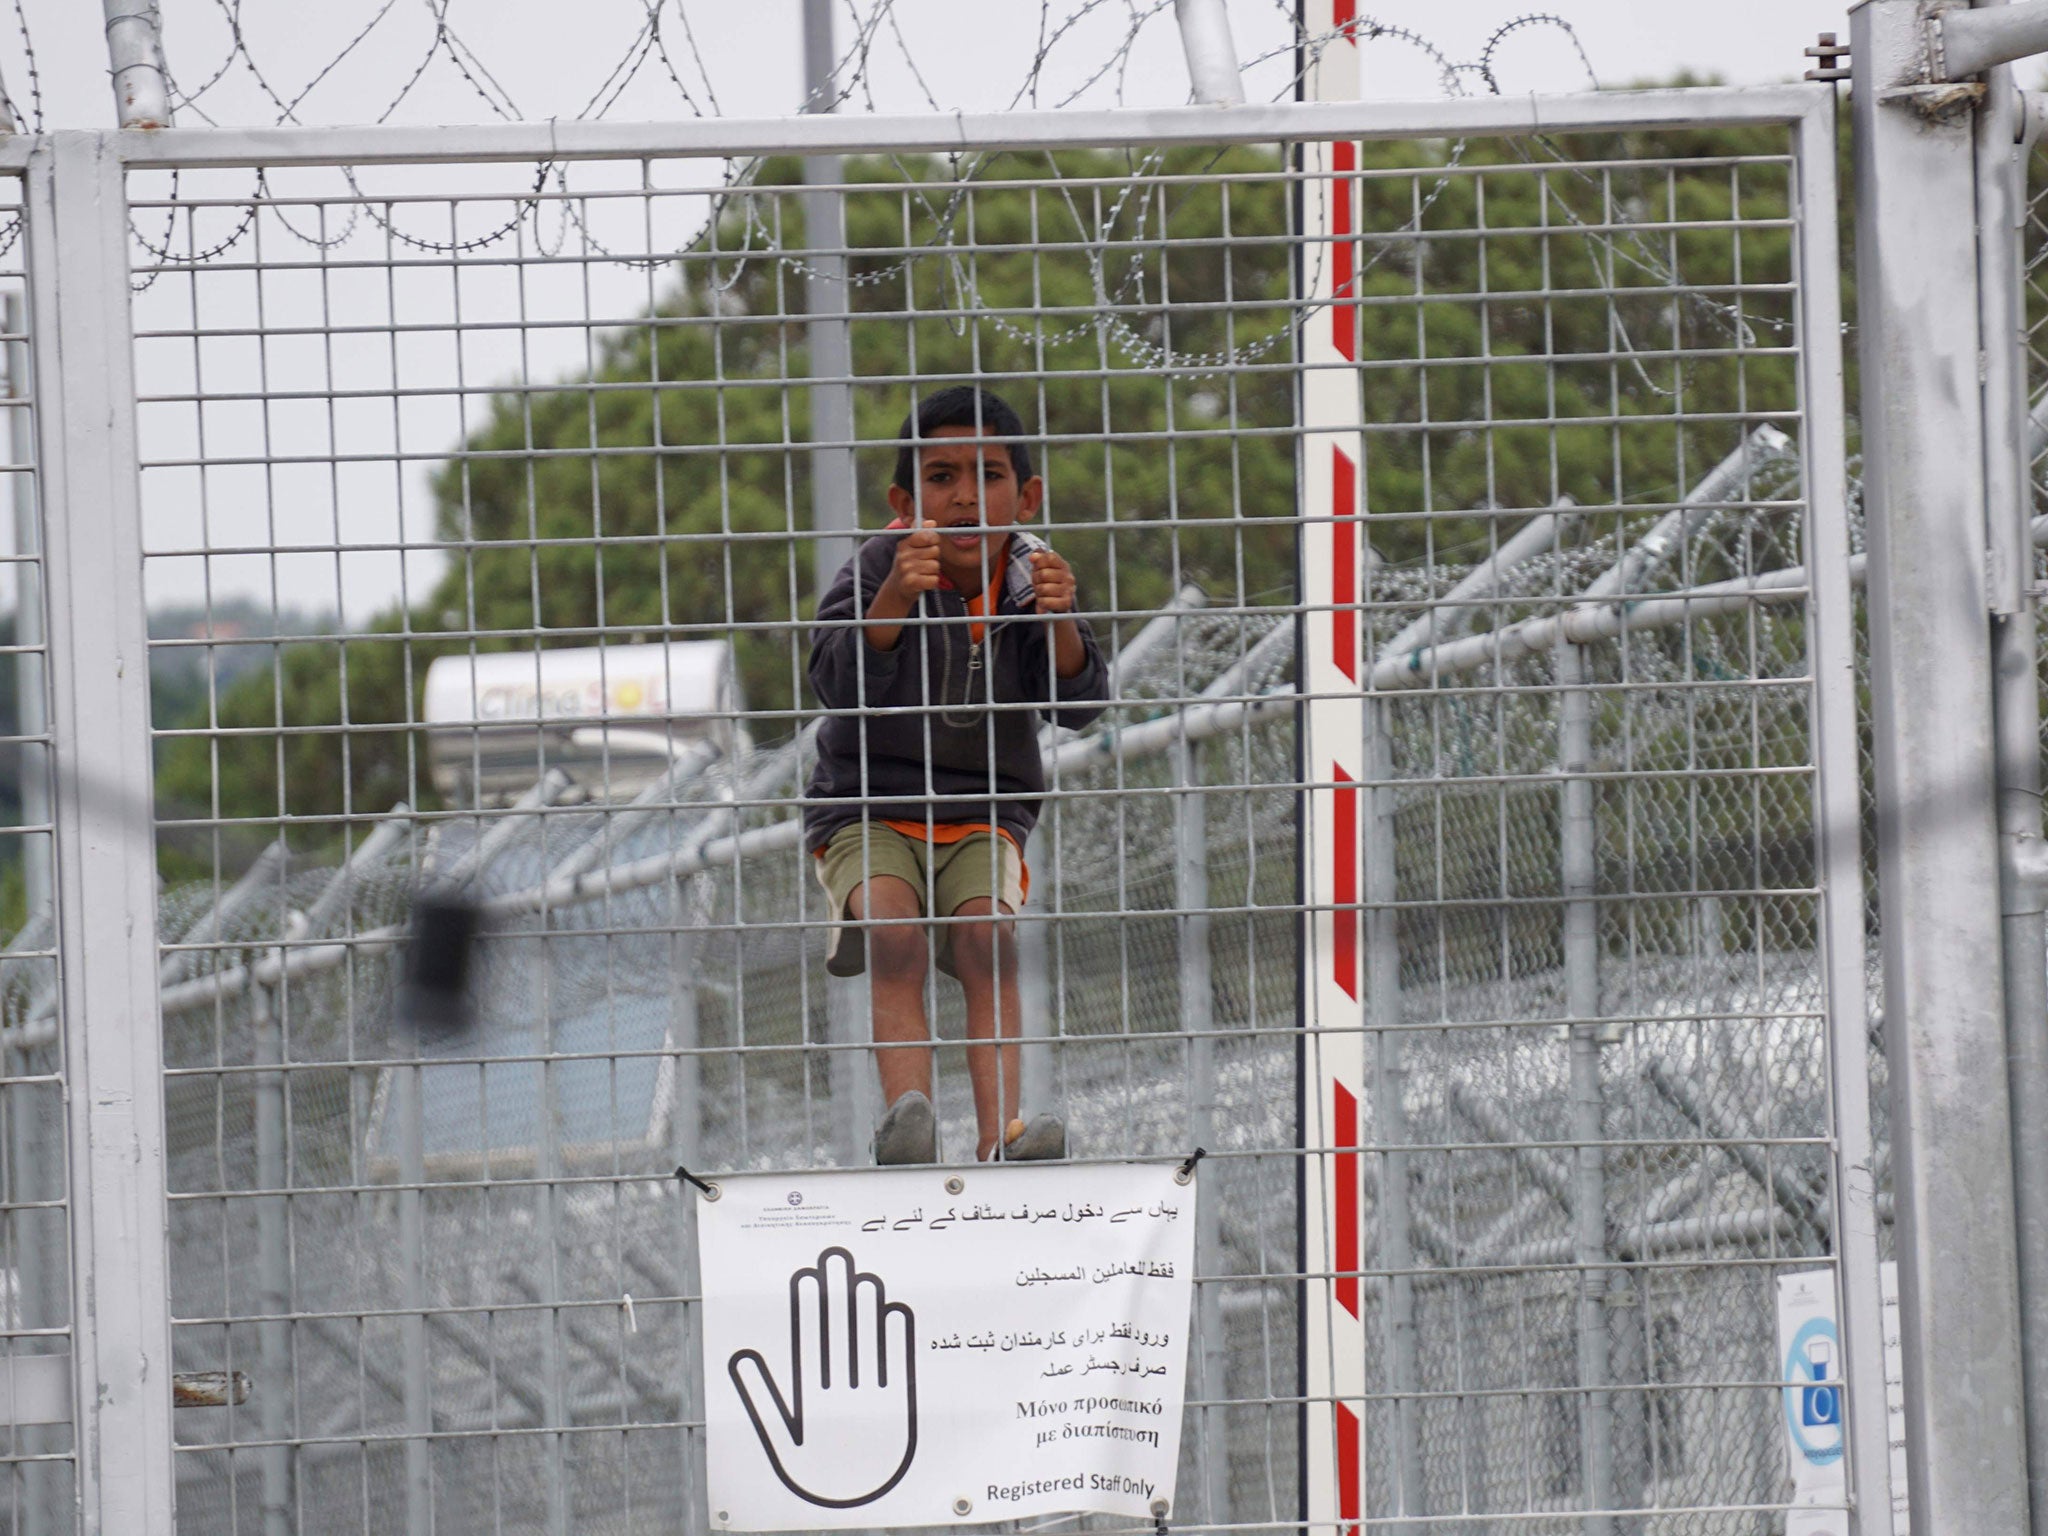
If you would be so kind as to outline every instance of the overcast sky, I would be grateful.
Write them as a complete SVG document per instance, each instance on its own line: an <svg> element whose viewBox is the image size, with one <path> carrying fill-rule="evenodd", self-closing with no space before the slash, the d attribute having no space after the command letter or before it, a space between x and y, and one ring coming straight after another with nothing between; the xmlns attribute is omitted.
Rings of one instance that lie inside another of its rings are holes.
<svg viewBox="0 0 2048 1536"><path fill-rule="evenodd" d="M1483 0L1360 7L1387 25L1415 28L1455 62L1475 61L1493 30L1539 8L1571 23L1602 85L1667 79L1686 71L1745 84L1794 79L1809 65L1800 52L1822 30L1847 31L1843 0L1720 0L1709 6L1659 0L1544 0L1540 7ZM281 97L292 100L328 65L333 69L304 99L302 117L324 123L367 121L383 112L430 49L435 21L430 0L242 0L237 10L251 56ZM519 112L529 118L581 115L633 44L647 18L647 0L441 0L450 29ZM907 48L933 98L945 107L998 105L1022 84L1040 33L1041 7L1032 0L898 0L872 39L881 109L916 110L926 99L902 58ZM685 86L704 97L682 24L686 16L725 115L777 115L792 108L801 93L800 0L662 0L663 38ZM102 127L112 122L100 6L89 0L25 0L49 127ZM194 91L225 65L227 73L199 102L221 122L268 122L278 116L242 60L230 61L229 0L162 0L167 51L181 87ZM1049 51L1045 105L1081 86L1130 25L1127 1L1053 0L1051 21L1085 14ZM1508 89L1545 92L1580 88L1584 72L1552 33L1532 27L1501 51L1503 83ZM394 117L409 121L481 121L494 114L446 55L436 58ZM1186 92L1168 4L1145 22L1143 64L1120 81L1133 104L1179 99ZM1434 93L1434 71L1414 47L1387 37L1368 46L1366 91L1385 98ZM608 115L625 118L665 117L688 110L658 57L651 57ZM1273 0L1229 0L1234 32L1247 58L1285 45L1283 13ZM22 39L0 27L0 65L17 99L30 94ZM1108 105L1120 83L1107 78L1083 99ZM852 39L850 12L843 4L836 17L842 48ZM855 0L854 11L872 18L877 0ZM1268 70L1259 82L1278 90L1285 80ZM368 28L352 55L342 51Z"/></svg>
<svg viewBox="0 0 2048 1536"><path fill-rule="evenodd" d="M162 0L167 57L180 88L198 98L178 113L181 126L273 124L286 101L302 123L467 123L591 115L594 102L614 121L788 114L802 99L801 0L659 0L660 50L647 46L645 0ZM364 466L328 477L311 464L275 470L146 473L146 531L152 548L356 540L388 547L381 552L151 561L152 602L191 602L210 588L363 619L434 579L438 555L399 556L387 546L429 536L431 458L460 443L466 422L451 398L412 401L351 447L355 453L382 453L378 431L421 457L398 475ZM840 52L855 47L855 17L868 24L863 75L843 110L906 113L958 107L1172 105L1186 100L1188 79L1167 0L903 0L857 0L836 10ZM1571 25L1516 28L1491 61L1503 91L1555 93L1616 86L1694 75L1750 84L1796 79L1810 63L1800 53L1824 29L1846 34L1843 0L1721 0L1711 7L1646 0L1544 0ZM35 71L19 31L0 24L0 74L25 114L37 89L46 128L108 128L114 120L100 5L90 0L24 0ZM1412 26L1435 51L1390 33L1361 46L1365 94L1388 100L1442 95L1442 66L1478 63L1490 37L1526 10L1497 0L1444 0L1369 12L1389 27ZM295 384L276 357L261 376L253 354L220 347L207 360L207 392L341 388L351 361L364 364L354 385L373 394L395 373L427 379L447 358L400 358L394 342L388 358L325 360ZM259 410L210 407L208 456L319 455L328 451L317 409L288 403ZM1229 0L1237 45L1253 100L1290 94L1290 0ZM574 329L515 333L502 355L469 357L469 382L571 376L584 365L586 340ZM562 295L563 312L625 319L646 305L644 274L590 267L595 291ZM505 168L377 172L360 183L376 191L511 189ZM155 283L134 301L139 329L189 327L196 290L174 277ZM198 449L174 408L143 408L145 458L191 458ZM142 344L138 385L145 396L195 388L175 346ZM185 175L178 195L247 197L247 172ZM272 196L345 194L332 172L271 177ZM265 325L320 324L316 311L297 319L278 297L263 316ZM653 248L690 238L686 210L677 207ZM136 177L131 196L165 196L168 182ZM539 289L497 301L509 305L549 301ZM450 40L436 47L436 2ZM1485 88L1469 71L1457 79L1471 93ZM606 169L577 170L583 188ZM240 51L228 16L240 16Z"/></svg>

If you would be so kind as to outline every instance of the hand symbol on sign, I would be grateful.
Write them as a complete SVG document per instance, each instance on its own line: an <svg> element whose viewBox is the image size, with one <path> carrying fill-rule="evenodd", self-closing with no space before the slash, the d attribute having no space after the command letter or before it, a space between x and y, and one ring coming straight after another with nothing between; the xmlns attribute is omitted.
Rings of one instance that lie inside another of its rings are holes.
<svg viewBox="0 0 2048 1536"><path fill-rule="evenodd" d="M876 1274L858 1271L849 1250L835 1246L822 1251L815 1267L799 1269L790 1278L789 1394L786 1399L760 1351L745 1348L730 1356L728 1372L777 1476L797 1496L820 1507L845 1508L867 1504L891 1491L907 1472L917 1447L914 1316L906 1304L887 1301L884 1283ZM821 1434L820 1424L836 1426Z"/></svg>

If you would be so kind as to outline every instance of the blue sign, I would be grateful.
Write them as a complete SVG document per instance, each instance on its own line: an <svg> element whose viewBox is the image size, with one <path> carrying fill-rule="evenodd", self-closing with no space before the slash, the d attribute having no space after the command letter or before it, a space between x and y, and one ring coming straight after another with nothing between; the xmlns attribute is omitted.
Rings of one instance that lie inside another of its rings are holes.
<svg viewBox="0 0 2048 1536"><path fill-rule="evenodd" d="M1783 1366L1785 1414L1793 1445L1812 1467L1829 1466L1840 1460L1843 1454L1841 1380L1836 1367L1839 1349L1838 1331L1832 1318L1809 1319L1795 1334Z"/></svg>

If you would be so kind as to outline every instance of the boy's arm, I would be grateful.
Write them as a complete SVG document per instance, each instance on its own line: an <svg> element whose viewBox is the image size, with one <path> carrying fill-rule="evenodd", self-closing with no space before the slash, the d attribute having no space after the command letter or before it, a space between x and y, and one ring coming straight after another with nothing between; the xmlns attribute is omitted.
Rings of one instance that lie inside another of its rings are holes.
<svg viewBox="0 0 2048 1536"><path fill-rule="evenodd" d="M852 621L871 612L889 567L880 568L866 543L835 577L816 611L807 672L818 703L828 709L853 709L874 701L893 682L900 660L895 648L875 646L866 636L868 626Z"/></svg>
<svg viewBox="0 0 2048 1536"><path fill-rule="evenodd" d="M1069 618L1054 623L1054 678L1049 692L1056 703L1047 711L1056 723L1069 729L1080 729L1099 717L1108 703L1108 670L1091 628L1085 619ZM1063 660L1063 642L1070 643L1078 657L1069 673Z"/></svg>
<svg viewBox="0 0 2048 1536"><path fill-rule="evenodd" d="M1052 626L1055 673L1061 681L1070 681L1078 677L1088 664L1088 650L1081 623L1071 618L1055 620Z"/></svg>
<svg viewBox="0 0 2048 1536"><path fill-rule="evenodd" d="M935 523L927 521L920 527L897 538L890 568L867 606L862 634L868 647L879 652L893 652L902 634L902 622L914 611L922 594L936 589L940 578L939 537Z"/></svg>
<svg viewBox="0 0 2048 1536"><path fill-rule="evenodd" d="M1078 601L1074 574L1065 560L1048 547L1031 552L1034 600L1038 612L1049 617L1050 645L1053 677L1045 691L1054 702L1048 710L1054 720L1065 728L1080 729L1101 714L1106 701L1107 669L1087 621L1072 615Z"/></svg>
<svg viewBox="0 0 2048 1536"><path fill-rule="evenodd" d="M1077 604L1077 585L1071 568L1064 559L1047 546L1032 551L1030 558L1035 608L1041 615L1063 615L1051 623L1055 675L1063 682L1077 678L1089 661L1081 625L1070 616Z"/></svg>
<svg viewBox="0 0 2048 1536"><path fill-rule="evenodd" d="M935 589L939 579L939 534L931 523L902 535L889 534L867 541L835 578L817 612L808 671L818 701L829 709L850 709L874 702L896 677L904 622L915 610L922 593Z"/></svg>

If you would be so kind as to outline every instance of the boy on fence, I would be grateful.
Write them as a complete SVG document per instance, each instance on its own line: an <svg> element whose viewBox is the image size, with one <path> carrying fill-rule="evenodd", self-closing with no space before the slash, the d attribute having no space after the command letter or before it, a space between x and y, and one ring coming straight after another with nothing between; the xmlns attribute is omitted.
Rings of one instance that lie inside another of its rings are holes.
<svg viewBox="0 0 2048 1536"><path fill-rule="evenodd" d="M1038 714L1078 728L1102 712L1107 675L1099 647L1077 608L1073 570L1041 540L1015 527L1035 516L1044 497L1016 413L994 393L962 385L931 395L905 420L889 502L896 519L842 567L819 604L808 677L824 710L803 824L835 922L827 969L842 977L871 971L873 1027L885 1112L872 1143L878 1164L935 1163L939 1156L932 1100L932 1052L924 1005L928 923L941 967L962 984L980 1160L1065 1157L1065 1125L1051 1113L1019 1118L1020 995L1013 922L1029 886L1022 854L1045 787Z"/></svg>

